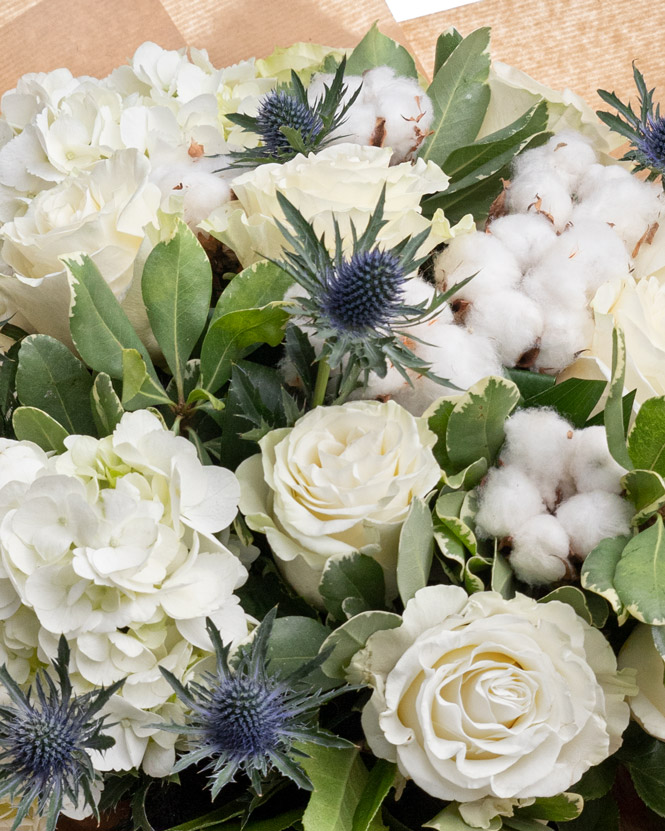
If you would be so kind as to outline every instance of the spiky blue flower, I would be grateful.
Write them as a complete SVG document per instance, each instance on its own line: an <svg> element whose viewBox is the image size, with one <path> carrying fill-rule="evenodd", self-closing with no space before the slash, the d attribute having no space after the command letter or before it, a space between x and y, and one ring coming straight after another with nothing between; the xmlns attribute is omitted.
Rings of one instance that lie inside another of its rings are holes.
<svg viewBox="0 0 665 831"><path fill-rule="evenodd" d="M267 645L275 617L275 609L264 618L248 650L244 651L236 666L229 663L229 647L222 643L219 632L212 622L207 619L207 629L215 648L216 673L206 672L201 681L183 685L168 671L161 667L161 672L190 711L185 724L161 726L187 737L191 750L179 760L174 769L176 773L192 764L205 761L204 770L209 773L213 799L240 771L248 775L256 792L261 793L264 781L271 770L276 769L305 789L311 789L311 782L294 757L302 754L293 747L295 742L311 742L333 747L349 747L350 743L317 726L316 717L320 706L338 695L345 688L324 692L302 683L304 678L325 660L325 656L316 657L286 677L270 671L267 655Z"/></svg>
<svg viewBox="0 0 665 831"><path fill-rule="evenodd" d="M290 147L290 142L281 127L289 128L298 131L304 143L308 143L319 134L323 127L323 123L319 115L306 103L297 99L293 94L284 90L272 90L262 99L256 118L256 123L259 134L266 148L274 155Z"/></svg>
<svg viewBox="0 0 665 831"><path fill-rule="evenodd" d="M114 738L102 734L105 719L96 715L123 682L79 696L74 695L68 673L69 649L64 636L60 639L57 659L53 661L57 682L45 671L39 670L34 685L25 694L12 678L4 664L0 669L0 681L5 687L14 706L0 706L0 797L8 796L14 802L18 801L17 814L11 831L17 830L34 803L40 815L47 814L47 831L53 831L65 796L75 804L84 799L98 817L97 807L91 791L91 786L96 776L88 751L107 749L114 744Z"/></svg>
<svg viewBox="0 0 665 831"><path fill-rule="evenodd" d="M292 70L290 84L268 92L262 99L256 116L239 113L227 113L227 119L247 131L257 134L261 140L260 146L232 152L228 156L233 167L254 167L264 163L285 162L301 153L317 152L332 142L334 136L339 138L338 130L345 121L349 110L360 92L360 87L351 95L347 96L347 89L343 82L346 61L343 57L330 85L324 85L324 94L314 101L309 100L308 93L298 75Z"/></svg>
<svg viewBox="0 0 665 831"><path fill-rule="evenodd" d="M635 173L644 170L649 171L648 180L653 180L660 176L664 176L663 186L665 187L665 118L660 115L660 107L652 102L655 89L648 90L643 76L634 65L633 72L639 98L639 113L634 112L631 106L620 101L616 94L603 90L597 90L600 98L617 110L618 115L601 111L596 112L599 118L613 130L628 139L633 147L621 159L635 162Z"/></svg>
<svg viewBox="0 0 665 831"><path fill-rule="evenodd" d="M356 252L349 258L345 258L327 275L320 307L334 328L344 331L359 331L387 326L403 307L403 285L405 277L400 258L390 251L375 248Z"/></svg>
<svg viewBox="0 0 665 831"><path fill-rule="evenodd" d="M665 118L656 116L649 114L646 121L642 126L641 130L642 136L637 140L636 144L638 149L651 168L662 172L665 171Z"/></svg>

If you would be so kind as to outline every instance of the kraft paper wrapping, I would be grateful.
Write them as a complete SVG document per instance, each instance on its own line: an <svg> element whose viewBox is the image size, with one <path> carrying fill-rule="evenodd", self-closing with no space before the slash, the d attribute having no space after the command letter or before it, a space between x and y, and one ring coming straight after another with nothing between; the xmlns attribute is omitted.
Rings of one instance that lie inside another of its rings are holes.
<svg viewBox="0 0 665 831"><path fill-rule="evenodd" d="M613 89L622 97L634 96L631 63L634 59L651 87L657 87L657 97L665 101L665 51L662 46L665 23L665 0L513 0L487 0L397 24L383 0L0 0L0 92L13 87L21 74L67 66L76 74L103 76L130 57L139 44L150 39L169 49L187 44L207 49L214 64L223 67L246 57L267 55L273 48L302 40L337 46L353 46L375 20L382 31L410 47L427 74L431 74L435 41L440 32L454 24L464 35L481 25L492 25L492 53L495 58L521 68L540 81L556 88L570 87L595 106L600 103L594 91L599 87Z"/></svg>

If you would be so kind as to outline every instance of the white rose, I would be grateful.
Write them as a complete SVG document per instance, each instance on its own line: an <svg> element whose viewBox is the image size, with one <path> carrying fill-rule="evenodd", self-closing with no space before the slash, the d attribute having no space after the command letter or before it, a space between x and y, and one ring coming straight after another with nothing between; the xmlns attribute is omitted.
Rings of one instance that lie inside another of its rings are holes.
<svg viewBox="0 0 665 831"><path fill-rule="evenodd" d="M635 405L639 406L650 397L665 395L665 284L654 276L637 280L633 277L609 282L599 288L591 304L594 313L595 325L592 341L588 351L567 369L563 377L578 377L608 380L612 363L612 331L615 325L624 331L626 346L626 367L625 388L629 390L636 389Z"/></svg>
<svg viewBox="0 0 665 831"><path fill-rule="evenodd" d="M618 674L614 653L601 633L578 618L571 607L557 601L541 604L521 594L509 601L492 591L467 596L459 586L435 586L421 589L407 605L400 628L375 633L352 661L350 677L363 679L375 689L363 712L363 727L371 749L379 757L396 761L401 772L434 797L465 802L491 797L510 800L557 795L579 780L586 769L603 761L618 748L630 714L623 696L633 688Z"/></svg>
<svg viewBox="0 0 665 831"><path fill-rule="evenodd" d="M321 603L318 586L325 565L330 558L361 551L372 555L384 568L389 592L394 589L398 536L413 498L425 496L438 482L441 472L431 450L436 440L424 419L416 418L394 402L360 401L332 407L319 407L302 417L293 428L272 431L260 441L261 453L243 462L236 472L241 486L240 507L251 529L265 533L285 577L303 597L314 603Z"/></svg>
<svg viewBox="0 0 665 831"><path fill-rule="evenodd" d="M201 227L234 250L244 267L262 258L279 258L285 242L274 221L285 221L277 200L278 191L286 196L312 224L318 236L325 232L327 246L334 248L333 218L337 219L346 245L351 245L350 223L354 224L359 234L364 230L385 184L386 194L384 217L387 221L377 238L386 248L395 245L406 237L432 227L432 223L421 214L420 201L425 194L445 190L449 179L436 164L418 159L415 164L406 163L390 166L392 149L341 143L309 156L299 155L284 164L266 164L233 179L232 188L238 200L219 207ZM437 237L435 227L419 253L426 253L443 240Z"/></svg>
<svg viewBox="0 0 665 831"><path fill-rule="evenodd" d="M0 803L0 831L10 831L13 827L17 812L17 805L4 799ZM29 811L27 816L22 821L20 827L21 831L46 831L48 822L47 817L40 817L33 806Z"/></svg>
<svg viewBox="0 0 665 831"><path fill-rule="evenodd" d="M638 624L626 641L619 654L618 663L620 667L633 668L637 673L636 681L638 689L637 694L629 698L630 707L633 715L647 733L665 742L665 685L663 681L665 672L665 661L656 648L654 644L650 625Z"/></svg>
<svg viewBox="0 0 665 831"><path fill-rule="evenodd" d="M31 202L26 213L1 227L2 257L15 271L15 275L0 277L0 299L17 310L33 329L69 342L69 314L70 292L61 258L81 253L90 255L116 296L121 300L128 293L132 279L134 262L145 235L144 230L147 225L157 225L157 212L161 197L159 188L148 181L150 166L148 161L134 150L121 150L110 159L97 162L89 171L68 178L51 189L43 191Z"/></svg>

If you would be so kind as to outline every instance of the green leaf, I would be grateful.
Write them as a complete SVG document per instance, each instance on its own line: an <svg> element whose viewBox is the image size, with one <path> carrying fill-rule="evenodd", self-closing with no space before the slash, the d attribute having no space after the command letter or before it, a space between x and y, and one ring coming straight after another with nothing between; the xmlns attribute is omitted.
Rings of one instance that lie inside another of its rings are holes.
<svg viewBox="0 0 665 831"><path fill-rule="evenodd" d="M575 793L565 792L554 797L544 798L539 798L531 805L517 809L515 813L516 817L522 818L541 819L560 822L565 822L577 818L582 811L584 803L582 797Z"/></svg>
<svg viewBox="0 0 665 831"><path fill-rule="evenodd" d="M442 165L453 150L473 141L477 135L489 104L490 92L487 82L489 75L489 28L482 28L473 32L458 44L448 59L439 69L427 91L434 107L433 133L424 141L420 155L425 161L432 160Z"/></svg>
<svg viewBox="0 0 665 831"><path fill-rule="evenodd" d="M449 487L453 489L471 490L478 485L486 474L489 466L486 458L479 458L459 472L452 474L444 472L442 478L444 483Z"/></svg>
<svg viewBox="0 0 665 831"><path fill-rule="evenodd" d="M413 597L417 591L427 585L433 557L434 545L433 526L431 512L426 502L416 496L412 501L409 512L400 532L397 563L397 583L400 596L404 605Z"/></svg>
<svg viewBox="0 0 665 831"><path fill-rule="evenodd" d="M134 349L123 349L122 353L123 361L123 378L122 403L127 410L132 410L172 403L162 385L150 376L144 360L140 353Z"/></svg>
<svg viewBox="0 0 665 831"><path fill-rule="evenodd" d="M97 372L105 372L112 378L121 379L123 374L123 349L136 349L145 362L149 374L157 382L157 377L148 353L112 292L92 260L84 255L81 262L64 261L68 269L72 300L70 327L73 342L85 363Z"/></svg>
<svg viewBox="0 0 665 831"><path fill-rule="evenodd" d="M480 458L486 459L489 465L493 463L504 441L504 422L516 406L520 398L519 390L514 383L504 378L491 376L474 384L456 403L449 417L446 435L446 444L449 457L460 471Z"/></svg>
<svg viewBox="0 0 665 831"><path fill-rule="evenodd" d="M507 376L517 385L523 399L527 402L533 397L544 392L554 386L556 382L556 377L521 369L510 368L506 370Z"/></svg>
<svg viewBox="0 0 665 831"><path fill-rule="evenodd" d="M68 434L64 427L42 410L33 407L23 406L18 408L13 412L12 422L16 438L20 441L32 441L46 451L55 451L61 454L65 449L64 440Z"/></svg>
<svg viewBox="0 0 665 831"><path fill-rule="evenodd" d="M380 609L385 606L385 586L383 570L377 561L365 554L355 552L341 557L329 558L324 569L319 587L319 591L330 614L338 620L344 620L346 616L342 607L343 602L348 598L356 598L362 602L365 610Z"/></svg>
<svg viewBox="0 0 665 831"><path fill-rule="evenodd" d="M605 408L605 425L609 450L611 454L618 463L628 470L632 469L633 465L626 446L622 401L625 377L626 359L625 338L623 332L615 328L613 332L613 342L612 373L609 393Z"/></svg>
<svg viewBox="0 0 665 831"><path fill-rule="evenodd" d="M92 413L99 436L103 437L111 434L121 419L124 412L121 402L116 393L109 375L105 373L100 373L96 376L91 393Z"/></svg>
<svg viewBox="0 0 665 831"><path fill-rule="evenodd" d="M504 829L512 829L512 831L543 831L543 825L537 820L526 818L513 817L511 818L505 818L501 827Z"/></svg>
<svg viewBox="0 0 665 831"><path fill-rule="evenodd" d="M95 428L90 405L90 393L92 386L92 379L89 372L64 344L46 335L31 335L23 340L19 351L16 384L17 394L21 404L43 410L64 426L68 433L95 434Z"/></svg>
<svg viewBox="0 0 665 831"><path fill-rule="evenodd" d="M665 659L665 628L658 626L652 626L651 630L653 642L659 654Z"/></svg>
<svg viewBox="0 0 665 831"><path fill-rule="evenodd" d="M568 585L559 587L538 600L539 603L554 601L559 601L571 606L579 617L583 619L590 625L601 627L606 621L608 616L607 603L596 594L586 594L577 587Z"/></svg>
<svg viewBox="0 0 665 831"><path fill-rule="evenodd" d="M544 101L530 109L509 125L475 142L456 149L448 156L443 165L444 172L450 176L452 184L461 187L467 187L476 182L493 176L509 164L512 160L534 135L545 130L548 122L547 105Z"/></svg>
<svg viewBox="0 0 665 831"><path fill-rule="evenodd" d="M283 339L285 323L288 319L288 314L282 310L268 305L261 308L234 311L221 316L210 326L203 342L201 354L201 374L202 386L213 394L230 378L233 363L245 356L258 344L267 343L271 346L277 346Z"/></svg>
<svg viewBox="0 0 665 831"><path fill-rule="evenodd" d="M417 78L417 72L414 60L407 50L390 38L382 34L375 23L349 56L346 66L346 75L361 75L368 69L383 66L388 66L395 70L396 75Z"/></svg>
<svg viewBox="0 0 665 831"><path fill-rule="evenodd" d="M469 825L463 820L455 803L451 803L432 819L422 825L423 828L430 828L436 831L469 831L474 828ZM499 831L502 826L501 818L497 817L492 819L487 827L486 831Z"/></svg>
<svg viewBox="0 0 665 831"><path fill-rule="evenodd" d="M446 446L446 433L449 419L454 407L454 402L449 399L444 398L437 406L435 411L429 416L428 423L429 428L437 437L437 441L433 449L434 456L440 467L446 471L453 470L453 465L448 454Z"/></svg>
<svg viewBox="0 0 665 831"><path fill-rule="evenodd" d="M633 526L638 526L655 513L665 504L665 481L659 474L652 470L634 470L629 472L623 477L622 482L627 498L632 502L636 509L636 513L632 520Z"/></svg>
<svg viewBox="0 0 665 831"><path fill-rule="evenodd" d="M215 322L221 316L230 312L248 309L262 308L272 303L283 300L287 291L293 283L293 278L278 266L271 262L263 260L255 263L233 277L220 296L213 313L211 323Z"/></svg>
<svg viewBox="0 0 665 831"><path fill-rule="evenodd" d="M434 75L436 75L445 62L446 62L463 39L462 35L453 26L445 31L438 37L435 52Z"/></svg>
<svg viewBox="0 0 665 831"><path fill-rule="evenodd" d="M323 670L330 678L345 679L345 671L355 653L365 646L370 636L379 630L396 628L402 624L402 617L394 613L381 611L367 611L354 616L332 632L321 645L323 649L333 647L333 650L322 666Z"/></svg>
<svg viewBox="0 0 665 831"><path fill-rule="evenodd" d="M592 767L584 774L580 781L573 786L573 792L579 794L585 801L585 811L589 801L598 799L606 795L611 789L615 779L618 763L615 757L610 757L600 764Z"/></svg>
<svg viewBox="0 0 665 831"><path fill-rule="evenodd" d="M625 536L603 539L587 556L581 569L581 583L582 587L603 597L609 602L617 615L620 623L625 622L626 616L624 606L614 585L615 572L625 547L630 538Z"/></svg>
<svg viewBox="0 0 665 831"><path fill-rule="evenodd" d="M511 568L506 558L497 551L493 557L491 579L491 590L499 592L505 599L510 599L515 596L514 583L514 576Z"/></svg>
<svg viewBox="0 0 665 831"><path fill-rule="evenodd" d="M330 634L330 629L313 618L301 616L287 616L275 619L268 645L267 655L272 669L277 669L284 674L292 673L317 655L323 643ZM320 688L331 688L336 684L318 667L306 677L307 683Z"/></svg>
<svg viewBox="0 0 665 831"><path fill-rule="evenodd" d="M641 621L654 625L665 625L665 536L662 517L658 516L654 524L630 540L623 550L614 575L614 586L619 597L629 613Z"/></svg>
<svg viewBox="0 0 665 831"><path fill-rule="evenodd" d="M619 814L617 805L613 797L609 794L601 798L585 802L583 810L579 818L568 822L558 824L559 831L619 831Z"/></svg>
<svg viewBox="0 0 665 831"><path fill-rule="evenodd" d="M156 245L148 256L144 266L141 283L142 294L151 328L175 379L177 387L182 397L184 367L206 324L212 291L212 272L209 259L194 234L182 220L178 219L173 237Z"/></svg>
<svg viewBox="0 0 665 831"><path fill-rule="evenodd" d="M202 401L209 403L214 411L222 411L225 405L221 400L208 391L200 388L194 388L187 396L186 403L190 404Z"/></svg>
<svg viewBox="0 0 665 831"><path fill-rule="evenodd" d="M632 461L632 467L642 470L653 470L661 476L665 476L665 397L650 398L643 403L636 417L628 439L628 452Z"/></svg>
<svg viewBox="0 0 665 831"><path fill-rule="evenodd" d="M303 831L351 831L354 814L368 777L366 768L360 759L358 749L341 749L324 747L308 743L297 746L309 755L302 761L302 765L313 784L314 788L303 817Z"/></svg>
<svg viewBox="0 0 665 831"><path fill-rule="evenodd" d="M527 408L536 407L553 407L563 417L571 421L574 427L580 429L584 427L590 414L598 403L606 387L606 381L571 378L539 394L532 397L523 405Z"/></svg>
<svg viewBox="0 0 665 831"><path fill-rule="evenodd" d="M357 805L353 818L352 831L371 831L372 822L378 814L381 805L394 785L397 769L396 764L382 759L378 759L371 770L364 790Z"/></svg>
<svg viewBox="0 0 665 831"><path fill-rule="evenodd" d="M638 794L647 806L661 816L665 816L665 743L652 738L644 751L636 761L626 764Z"/></svg>

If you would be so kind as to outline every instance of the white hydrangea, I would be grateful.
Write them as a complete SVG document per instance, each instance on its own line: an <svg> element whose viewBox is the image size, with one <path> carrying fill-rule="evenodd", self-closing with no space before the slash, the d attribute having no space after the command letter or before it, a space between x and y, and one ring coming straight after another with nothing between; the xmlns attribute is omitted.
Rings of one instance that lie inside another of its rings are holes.
<svg viewBox="0 0 665 831"><path fill-rule="evenodd" d="M193 444L173 434L149 411L126 412L112 435L99 440L88 436L68 436L64 453L49 458L31 443L5 441L0 450L0 571L1 651L22 680L34 670L36 656L43 662L56 656L58 637L63 633L70 642L72 679L79 692L126 678L125 685L109 707L118 720L116 747L97 761L107 769L129 769L141 764L152 775L167 775L173 762L175 735L164 736L155 725L161 718L171 721L171 689L158 670L161 665L182 679L212 646L205 631L205 616L211 616L226 643L239 640L247 635L247 619L233 591L245 582L247 572L240 560L218 538L236 516L240 490L236 476L226 469L200 464Z"/></svg>

